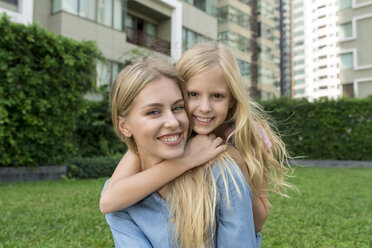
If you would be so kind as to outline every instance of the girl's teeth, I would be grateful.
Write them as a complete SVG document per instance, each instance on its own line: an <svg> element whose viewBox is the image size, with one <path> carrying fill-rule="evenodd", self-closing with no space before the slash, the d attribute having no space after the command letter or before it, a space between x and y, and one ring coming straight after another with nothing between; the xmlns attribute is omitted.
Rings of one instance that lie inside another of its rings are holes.
<svg viewBox="0 0 372 248"><path fill-rule="evenodd" d="M196 117L197 119L198 120L202 122L208 122L212 120L212 118L206 118Z"/></svg>

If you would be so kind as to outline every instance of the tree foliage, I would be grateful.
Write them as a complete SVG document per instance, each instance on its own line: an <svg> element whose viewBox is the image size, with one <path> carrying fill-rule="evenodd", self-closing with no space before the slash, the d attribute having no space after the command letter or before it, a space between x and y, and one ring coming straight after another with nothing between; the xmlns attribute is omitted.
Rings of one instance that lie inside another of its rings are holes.
<svg viewBox="0 0 372 248"><path fill-rule="evenodd" d="M0 166L33 166L43 164L56 164L61 162L69 155L76 153L77 148L74 142L74 131L76 130L78 117L83 110L82 105L83 97L86 92L95 88L96 76L96 60L102 57L93 42L80 42L56 35L34 24L27 26L10 22L9 18L4 15L0 19L0 152Z"/></svg>

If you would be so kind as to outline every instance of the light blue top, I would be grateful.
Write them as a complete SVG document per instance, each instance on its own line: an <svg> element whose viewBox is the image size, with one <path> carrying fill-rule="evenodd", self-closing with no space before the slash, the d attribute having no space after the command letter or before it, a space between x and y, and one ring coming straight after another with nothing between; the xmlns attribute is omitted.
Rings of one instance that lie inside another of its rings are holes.
<svg viewBox="0 0 372 248"><path fill-rule="evenodd" d="M115 247L120 248L128 247L131 248L145 248L149 247L160 248L167 248L176 247L172 242L172 236L169 221L169 207L166 201L160 197L157 193L153 193L136 204L128 208L112 213L106 215L106 219L111 229L114 239ZM248 184L239 178L242 174L241 171L237 172L233 169L232 165L228 163L228 165L240 190L242 197L239 196L232 179L224 168L227 180L231 211L229 209L226 198L225 186L219 169L213 164L213 173L218 186L219 200L216 211L216 231L212 246L216 248L237 248L242 247L247 248L260 247L260 237L256 238L252 209L252 194Z"/></svg>

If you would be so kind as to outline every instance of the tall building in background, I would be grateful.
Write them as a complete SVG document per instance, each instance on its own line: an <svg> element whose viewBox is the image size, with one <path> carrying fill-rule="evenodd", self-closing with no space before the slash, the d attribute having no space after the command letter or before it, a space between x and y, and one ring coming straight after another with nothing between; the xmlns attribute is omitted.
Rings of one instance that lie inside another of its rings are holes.
<svg viewBox="0 0 372 248"><path fill-rule="evenodd" d="M335 99L340 97L341 93L338 76L338 48L337 44L338 38L337 18L338 2L337 0L324 1L320 0L307 1L301 0L293 0L293 5L292 9L293 17L293 66L294 98L306 98L311 101L316 99L329 98Z"/></svg>
<svg viewBox="0 0 372 248"><path fill-rule="evenodd" d="M279 42L280 38L279 23L280 14L279 13L279 2L272 0L217 0L218 31L219 37L222 42L233 50L234 54L238 59L239 66L246 80L247 88L250 91L251 97L265 99L280 95L279 87L280 73L280 55Z"/></svg>
<svg viewBox="0 0 372 248"><path fill-rule="evenodd" d="M281 96L292 97L293 92L292 89L293 82L292 81L292 37L292 13L291 9L292 5L292 0L280 0L280 49L281 53L280 60L280 69L281 73L280 82L280 90Z"/></svg>
<svg viewBox="0 0 372 248"><path fill-rule="evenodd" d="M372 51L371 47L372 41L372 1L353 0L340 0L340 9L338 13L339 41L340 53L339 51L340 67L340 80L343 90L343 95L355 98L361 98L372 94Z"/></svg>

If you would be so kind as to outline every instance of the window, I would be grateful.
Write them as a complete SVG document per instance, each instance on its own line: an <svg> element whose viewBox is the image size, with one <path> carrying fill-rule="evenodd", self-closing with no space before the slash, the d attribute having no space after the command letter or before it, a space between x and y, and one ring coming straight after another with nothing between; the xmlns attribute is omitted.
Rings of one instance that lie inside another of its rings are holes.
<svg viewBox="0 0 372 248"><path fill-rule="evenodd" d="M84 0L80 0L79 3L79 15L83 17L85 17L91 20L95 20L96 18L96 2L94 1Z"/></svg>
<svg viewBox="0 0 372 248"><path fill-rule="evenodd" d="M327 79L329 77L326 75L322 75L324 76L319 76L319 80Z"/></svg>
<svg viewBox="0 0 372 248"><path fill-rule="evenodd" d="M295 95L300 95L305 93L305 89L297 89L299 90L295 90Z"/></svg>
<svg viewBox="0 0 372 248"><path fill-rule="evenodd" d="M97 22L116 29L120 30L124 30L123 22L124 20L123 10L125 7L125 0L53 0L52 11L54 13L61 11L65 11Z"/></svg>
<svg viewBox="0 0 372 248"><path fill-rule="evenodd" d="M298 50L300 51L295 51L294 54L296 56L304 55L304 50Z"/></svg>
<svg viewBox="0 0 372 248"><path fill-rule="evenodd" d="M186 50L195 44L199 42L205 42L211 40L201 34L197 33L185 28L182 29L183 51L185 51Z"/></svg>
<svg viewBox="0 0 372 248"><path fill-rule="evenodd" d="M294 28L302 27L304 25L304 21L299 21L294 24Z"/></svg>
<svg viewBox="0 0 372 248"><path fill-rule="evenodd" d="M78 0L54 0L53 3L53 13L63 10L73 14L77 14L78 12Z"/></svg>
<svg viewBox="0 0 372 248"><path fill-rule="evenodd" d="M222 43L231 48L242 51L243 52L249 52L250 50L250 39L234 32L230 31L219 32L219 39Z"/></svg>
<svg viewBox="0 0 372 248"><path fill-rule="evenodd" d="M344 9L351 8L352 4L352 0L339 0L339 8L340 10Z"/></svg>
<svg viewBox="0 0 372 248"><path fill-rule="evenodd" d="M294 64L295 65L299 66L297 65L303 65L304 64L304 60L298 60L300 61L295 61Z"/></svg>
<svg viewBox="0 0 372 248"><path fill-rule="evenodd" d="M352 36L352 23L350 22L342 24L339 27L339 38L342 39L348 38Z"/></svg>
<svg viewBox="0 0 372 248"><path fill-rule="evenodd" d="M318 69L326 69L327 67L327 65L322 65L324 66L319 66Z"/></svg>
<svg viewBox="0 0 372 248"><path fill-rule="evenodd" d="M351 52L347 53L344 53L340 55L340 68L341 70L348 69L352 69L354 67L353 64L353 53Z"/></svg>
<svg viewBox="0 0 372 248"><path fill-rule="evenodd" d="M304 45L304 41L297 41L299 42L295 42L295 46L300 46Z"/></svg>
<svg viewBox="0 0 372 248"><path fill-rule="evenodd" d="M220 24L228 22L232 22L244 28L249 29L250 27L250 16L247 14L233 7L229 6L225 6L218 9L218 23Z"/></svg>
<svg viewBox="0 0 372 248"><path fill-rule="evenodd" d="M320 86L319 89L320 90L328 89L328 86Z"/></svg>
<svg viewBox="0 0 372 248"><path fill-rule="evenodd" d="M249 62L238 59L237 60L242 76L244 77L248 77L249 79L250 75L250 64Z"/></svg>
<svg viewBox="0 0 372 248"><path fill-rule="evenodd" d="M304 70L305 69L300 69L302 70L296 70L294 74L296 76L297 75L301 75L305 73Z"/></svg>
<svg viewBox="0 0 372 248"><path fill-rule="evenodd" d="M321 19L326 17L326 15L321 15L323 16L319 16L318 19Z"/></svg>
<svg viewBox="0 0 372 248"><path fill-rule="evenodd" d="M327 57L327 55L322 55L324 56L319 56L318 58L319 60L324 59L328 58Z"/></svg>
<svg viewBox="0 0 372 248"><path fill-rule="evenodd" d="M322 25L317 27L319 28L317 29L321 29L326 28L326 25Z"/></svg>
<svg viewBox="0 0 372 248"><path fill-rule="evenodd" d="M299 31L294 33L294 37L304 36L302 35L304 35L304 31Z"/></svg>
<svg viewBox="0 0 372 248"><path fill-rule="evenodd" d="M327 5L322 5L317 8L319 9L327 7L325 6Z"/></svg>
<svg viewBox="0 0 372 248"><path fill-rule="evenodd" d="M326 38L326 35L321 35L323 36L319 36L318 39L322 39Z"/></svg>
<svg viewBox="0 0 372 248"><path fill-rule="evenodd" d="M123 64L120 64L116 62L110 61L109 61L105 63L98 61L96 66L97 74L97 85L98 87L106 85L111 86L113 83L120 70L123 68Z"/></svg>
<svg viewBox="0 0 372 248"><path fill-rule="evenodd" d="M301 79L293 81L295 82L295 85L300 85L305 84L305 80L304 79Z"/></svg>

